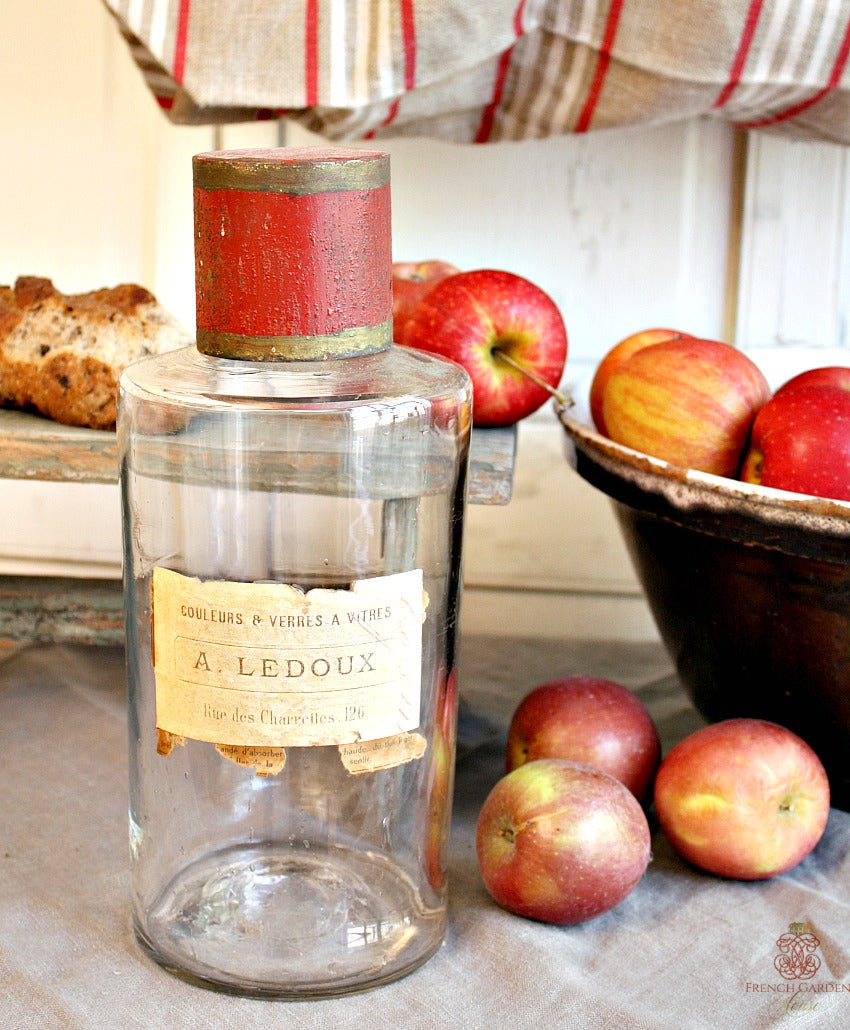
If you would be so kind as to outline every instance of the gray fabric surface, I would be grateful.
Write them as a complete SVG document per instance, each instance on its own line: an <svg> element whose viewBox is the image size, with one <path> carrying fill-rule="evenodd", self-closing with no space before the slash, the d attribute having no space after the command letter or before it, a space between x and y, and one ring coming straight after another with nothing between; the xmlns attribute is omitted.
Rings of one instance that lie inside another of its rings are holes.
<svg viewBox="0 0 850 1030"><path fill-rule="evenodd" d="M653 838L653 861L643 881L619 908L580 926L562 929L526 921L499 910L490 900L480 880L474 849L474 823L485 796L502 771L505 726L516 703L534 684L557 674L581 670L618 678L638 690L657 720L666 747L700 724L656 645L611 645L473 638L464 642L461 673L460 747L450 865L450 928L444 947L427 965L401 982L342 1000L289 1003L236 998L189 985L160 969L139 950L129 925L127 835L126 734L123 657L119 651L56 647L22 649L0 664L0 1000L4 1026L24 1030L92 1028L351 1028L375 1024L406 1028L572 1027L629 1030L850 1026L850 815L833 809L825 836L814 853L794 871L771 881L749 884L725 881L695 872L677 858L656 829ZM784 983L774 968L777 938L792 922L806 922L818 936L821 965L808 991L794 994L752 989Z"/></svg>

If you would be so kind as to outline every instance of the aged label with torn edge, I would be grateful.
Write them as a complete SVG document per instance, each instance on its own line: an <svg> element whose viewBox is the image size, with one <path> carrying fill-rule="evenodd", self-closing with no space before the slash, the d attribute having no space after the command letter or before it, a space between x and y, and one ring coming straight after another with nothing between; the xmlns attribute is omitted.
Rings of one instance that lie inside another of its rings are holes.
<svg viewBox="0 0 850 1030"><path fill-rule="evenodd" d="M425 739L416 733L420 709L422 629L427 602L420 570L354 582L349 589L315 589L305 592L287 584L202 580L157 567L152 582L153 659L156 685L156 721L160 754L189 739L212 742L224 757L269 776L284 769L286 747L339 745L342 762L352 774L388 768L422 756Z"/></svg>
<svg viewBox="0 0 850 1030"><path fill-rule="evenodd" d="M426 739L418 733L408 732L372 741L362 741L352 744L340 745L339 749L341 758L347 771L356 774L390 768L408 761L421 758L426 748Z"/></svg>

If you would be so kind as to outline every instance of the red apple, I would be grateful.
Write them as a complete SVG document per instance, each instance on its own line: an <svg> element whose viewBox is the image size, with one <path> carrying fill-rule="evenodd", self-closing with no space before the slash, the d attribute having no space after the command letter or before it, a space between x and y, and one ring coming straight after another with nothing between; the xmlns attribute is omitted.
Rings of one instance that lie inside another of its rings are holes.
<svg viewBox="0 0 850 1030"><path fill-rule="evenodd" d="M604 420L611 440L684 468L690 468L729 477L737 476L753 419L771 395L768 383L757 365L742 352L724 342L686 337L644 347L627 358L610 375L603 399Z"/></svg>
<svg viewBox="0 0 850 1030"><path fill-rule="evenodd" d="M704 870L725 877L746 880L765 879L793 868L814 848L825 830L830 804L830 792L826 773L817 755L802 739L786 728L767 721L741 718L726 720L698 730L677 744L665 757L656 777L654 799L659 823L672 846L684 859Z"/></svg>
<svg viewBox="0 0 850 1030"><path fill-rule="evenodd" d="M480 426L500 426L513 424L541 407L550 396L546 389L498 357L499 352L518 363L543 382L556 389L563 373L568 347L566 328L557 306L545 292L525 278L503 271L486 269L460 273L440 281L415 308L406 324L401 341L404 345L450 358L465 367L473 383L473 424Z"/></svg>
<svg viewBox="0 0 850 1030"><path fill-rule="evenodd" d="M618 779L642 802L647 796L660 761L660 742L653 720L636 695L622 685L600 677L576 675L553 680L538 686L523 698L513 715L508 734L506 768L509 772L527 762L542 758L563 758L591 765Z"/></svg>
<svg viewBox="0 0 850 1030"><path fill-rule="evenodd" d="M775 394L784 393L802 386L836 386L850 391L850 368L841 366L825 366L806 370L796 375L787 381L775 391Z"/></svg>
<svg viewBox="0 0 850 1030"><path fill-rule="evenodd" d="M624 900L641 880L650 859L650 833L644 810L620 781L590 766L561 759L542 759L522 765L499 780L487 797L477 822L476 849L484 883L496 903L513 913L547 923L575 924L610 910Z"/></svg>
<svg viewBox="0 0 850 1030"><path fill-rule="evenodd" d="M603 397L609 379L614 370L633 353L653 344L683 337L688 335L677 330L664 328L652 328L635 333L622 340L609 350L598 366L591 384L589 397L590 411L596 429L604 435L608 435L603 412Z"/></svg>
<svg viewBox="0 0 850 1030"><path fill-rule="evenodd" d="M414 308L438 282L447 277L458 273L460 269L450 263L439 260L428 260L419 262L393 262L392 267L393 328L393 339L400 343L404 326Z"/></svg>
<svg viewBox="0 0 850 1030"><path fill-rule="evenodd" d="M782 388L759 412L753 425L751 440L742 466L741 477L743 481L810 495L841 500L850 500L850 389L832 385L807 385L803 383Z"/></svg>

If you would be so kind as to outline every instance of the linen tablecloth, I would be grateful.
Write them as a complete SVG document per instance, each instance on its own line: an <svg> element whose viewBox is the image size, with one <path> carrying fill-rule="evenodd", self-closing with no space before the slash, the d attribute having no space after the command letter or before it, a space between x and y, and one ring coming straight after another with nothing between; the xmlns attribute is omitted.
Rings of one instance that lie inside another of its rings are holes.
<svg viewBox="0 0 850 1030"><path fill-rule="evenodd" d="M218 1028L224 1030L385 1026L417 1030L492 1028L644 1030L703 1030L787 1027L845 1028L850 1025L850 815L833 809L825 836L814 852L795 870L764 883L733 882L698 873L676 857L656 828L651 866L634 892L615 910L579 926L560 928L523 920L497 908L483 888L474 851L474 825L484 797L504 770L504 728L524 692L550 676L579 670L617 678L634 688L656 718L665 748L702 723L684 695L659 644L586 643L470 637L461 642L461 733L450 857L450 927L444 946L423 968L399 982L362 995L331 1001L281 1002L231 997L185 983L159 968L141 952L130 929L126 767L127 727L122 653L117 648L29 647L0 662L0 1005L4 1026L19 1030L102 1030ZM778 941L792 927L815 935L817 968L809 980L786 979L777 971Z"/></svg>

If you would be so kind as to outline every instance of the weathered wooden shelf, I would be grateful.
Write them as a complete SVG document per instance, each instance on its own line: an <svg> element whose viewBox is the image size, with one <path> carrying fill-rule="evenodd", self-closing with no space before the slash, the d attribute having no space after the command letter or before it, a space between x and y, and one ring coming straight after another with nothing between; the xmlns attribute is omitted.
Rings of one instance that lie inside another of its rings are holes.
<svg viewBox="0 0 850 1030"><path fill-rule="evenodd" d="M43 642L71 642L87 644L119 644L124 641L121 584L116 580L79 579L67 577L0 576L0 640ZM63 426L28 413L0 409L0 478L83 483L115 483L119 477L116 433ZM517 438L516 427L473 430L471 441L468 498L472 504L505 505L511 498Z"/></svg>
<svg viewBox="0 0 850 1030"><path fill-rule="evenodd" d="M119 580L23 576L0 576L0 641L18 641L38 643L56 643L114 645L124 644L124 632L122 586Z"/></svg>
<svg viewBox="0 0 850 1030"><path fill-rule="evenodd" d="M118 481L118 462L116 433L65 426L24 412L0 410L0 478L89 483L109 483ZM517 432L514 427L475 429L472 434L470 456L469 503L503 505L511 499Z"/></svg>

